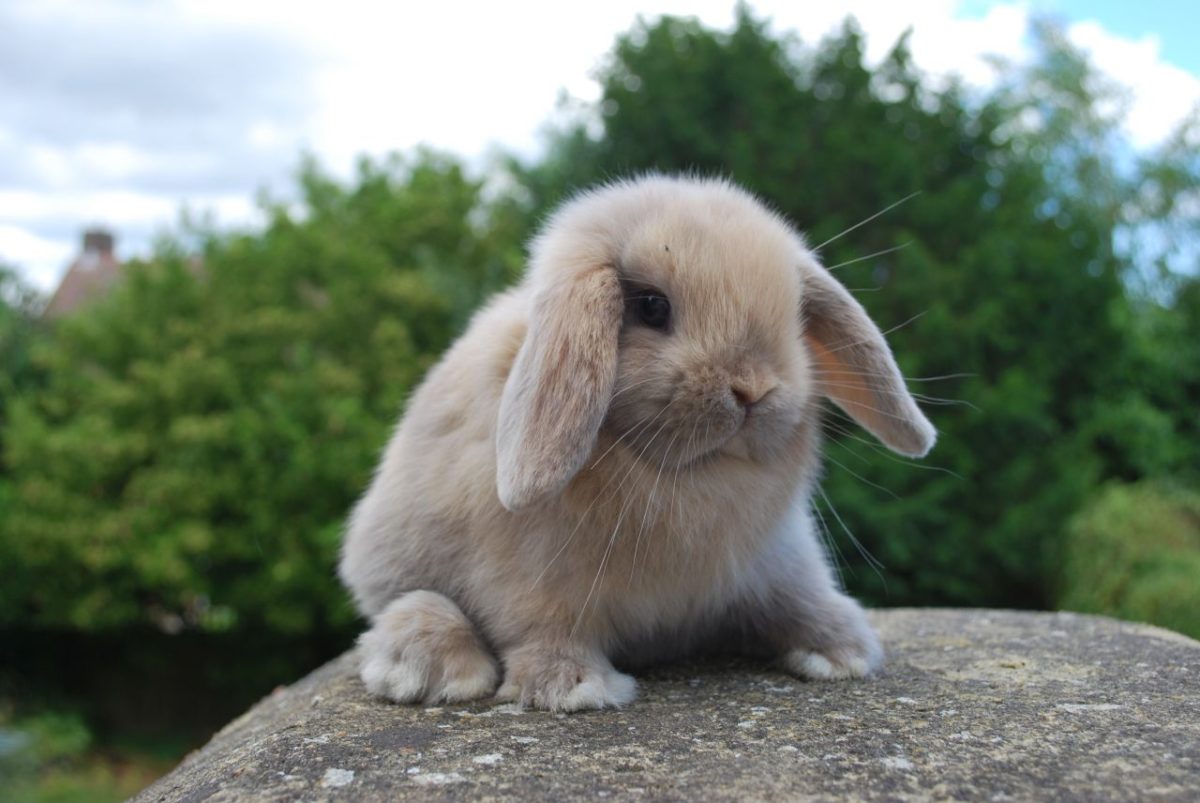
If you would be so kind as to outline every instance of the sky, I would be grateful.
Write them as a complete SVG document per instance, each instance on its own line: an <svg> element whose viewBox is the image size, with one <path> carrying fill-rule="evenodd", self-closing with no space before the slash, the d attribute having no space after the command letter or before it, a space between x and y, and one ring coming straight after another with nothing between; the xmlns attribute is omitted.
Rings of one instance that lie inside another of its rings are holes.
<svg viewBox="0 0 1200 803"><path fill-rule="evenodd" d="M691 15L722 29L732 23L734 0L667 2L615 0L592 4L515 0L502 3L346 1L335 3L216 0L0 0L0 262L14 266L28 282L49 293L77 252L83 228L100 224L116 232L120 257L145 255L154 236L176 223L183 208L212 214L222 226L254 224L257 191L285 194L302 152L311 153L336 174L347 175L358 154L379 155L424 144L461 155L478 166L502 149L534 157L562 94L592 102L600 92L592 76L616 37L640 16ZM820 4L761 0L749 4L778 33L789 31L814 44L852 13L867 34L868 60L879 60L908 27L915 63L934 76L957 75L982 88L995 78L984 55L1027 58L1030 15L1049 13L1065 22L1070 40L1090 53L1095 64L1130 89L1133 102L1126 131L1137 148L1152 148L1200 99L1200 3L1115 0L1016 2L981 0L826 0Z"/></svg>

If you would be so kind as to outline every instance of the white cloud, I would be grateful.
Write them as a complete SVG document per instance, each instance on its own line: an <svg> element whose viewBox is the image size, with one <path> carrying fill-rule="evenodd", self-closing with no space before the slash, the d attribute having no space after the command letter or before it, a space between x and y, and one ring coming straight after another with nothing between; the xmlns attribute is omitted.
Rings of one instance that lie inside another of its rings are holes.
<svg viewBox="0 0 1200 803"><path fill-rule="evenodd" d="M46 289L54 286L62 266L73 256L74 244L63 240L40 237L23 227L6 223L0 223L0 260L24 268L24 278L35 286Z"/></svg>
<svg viewBox="0 0 1200 803"><path fill-rule="evenodd" d="M1161 55L1161 44L1157 37L1147 36L1137 40L1126 39L1109 32L1094 21L1085 21L1070 25L1067 32L1070 41L1087 53L1095 66L1130 90L1131 105L1126 122L1127 131L1136 147L1145 148L1158 144L1171 134L1189 111L1200 107L1200 77L1164 62Z"/></svg>
<svg viewBox="0 0 1200 803"><path fill-rule="evenodd" d="M252 198L239 193L215 194L197 194L167 197L128 190L75 191L64 197L39 191L0 190L0 220L28 225L63 217L114 227L119 230L127 226L138 226L147 221L167 222L175 218L182 205L198 209L212 209L220 219L228 220L247 217L253 212Z"/></svg>
<svg viewBox="0 0 1200 803"><path fill-rule="evenodd" d="M663 13L698 16L705 24L725 28L732 22L734 0L611 0L600 5L511 0L506 3L380 3L356 0L317 4L231 0L177 0L160 3L103 0L65 5L59 0L17 4L0 0L0 231L0 259L16 262L43 288L50 287L67 262L83 226L98 222L116 226L124 254L145 247L152 232L175 221L181 204L216 209L218 220L235 223L253 219L253 192L264 185L278 187L306 148L337 172L347 171L360 153L379 154L424 143L473 158L497 145L529 155L536 151L540 126L553 116L560 91L591 101L599 94L592 77L619 32L627 31L639 14L650 19ZM1019 60L1027 55L1028 2L996 3L981 20L960 19L957 0L796 3L792 0L759 0L755 13L771 18L774 32L795 31L811 46L853 14L867 35L867 59L877 63L909 27L914 61L931 75L959 74L970 83L986 85L993 77L985 53ZM1132 87L1136 95L1128 130L1142 147L1160 138L1200 95L1200 78L1163 63L1156 39L1128 40L1084 20L1069 27L1071 40L1091 53L1097 64Z"/></svg>
<svg viewBox="0 0 1200 803"><path fill-rule="evenodd" d="M1029 12L1024 4L1005 4L995 6L982 18L974 20L954 19L942 19L932 24L919 26L914 29L912 45L914 59L925 70L933 74L959 74L967 83L984 87L995 79L994 69L985 57L999 56L1016 62L1030 55L1026 43L1029 24Z"/></svg>

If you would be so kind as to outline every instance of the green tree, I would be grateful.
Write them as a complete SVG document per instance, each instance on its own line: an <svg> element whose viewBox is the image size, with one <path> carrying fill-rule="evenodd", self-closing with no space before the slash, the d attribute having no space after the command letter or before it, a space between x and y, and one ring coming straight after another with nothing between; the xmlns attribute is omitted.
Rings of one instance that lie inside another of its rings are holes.
<svg viewBox="0 0 1200 803"><path fill-rule="evenodd" d="M0 586L0 623L95 629L153 622L163 627L259 625L290 633L344 625L353 617L332 571L343 519L366 480L408 391L454 336L486 293L507 281L520 264L510 216L490 214L477 183L451 158L421 152L414 158L362 163L355 181L344 186L308 163L300 174L300 204L268 203L264 232L227 235L199 232L199 255L167 242L153 262L127 265L125 279L109 299L61 323L36 358L47 386L16 398L4 434L7 464L14 477L13 509L0 538L8 575Z"/></svg>
<svg viewBox="0 0 1200 803"><path fill-rule="evenodd" d="M6 528L6 517L12 506L11 495L11 478L6 465L6 450L3 435L4 427L9 415L9 406L14 396L33 387L37 381L38 373L33 365L30 354L39 333L37 314L41 301L34 290L21 281L15 271L0 263L0 532ZM0 543L0 566L13 565L6 557L3 543Z"/></svg>
<svg viewBox="0 0 1200 803"><path fill-rule="evenodd" d="M1135 153L1121 128L1131 100L1125 91L1095 71L1058 26L1042 20L1032 27L1039 57L1030 62L1005 67L1005 79L993 100L1009 121L1003 128L1018 157L1037 165L1045 181L1044 197L1036 212L1067 232L1089 226L1095 234L1085 242L1086 269L1092 273L1115 272L1126 292L1111 311L1127 341L1122 349L1106 354L1113 366L1095 389L1081 428L1093 443L1103 476L1129 481L1187 471L1193 464L1186 458L1195 440L1179 430L1175 420L1195 418L1169 386L1173 383L1165 363L1182 370L1177 379L1187 386L1186 356L1196 351L1177 335L1187 324L1186 276L1199 266L1194 237L1200 223L1196 202L1200 200L1200 153L1196 119L1188 120L1162 144L1143 153Z"/></svg>
<svg viewBox="0 0 1200 803"><path fill-rule="evenodd" d="M18 391L32 384L36 373L30 360L30 350L39 330L38 313L41 301L37 293L22 281L13 269L0 263L0 428L5 420L5 403ZM0 468L4 465L0 456Z"/></svg>

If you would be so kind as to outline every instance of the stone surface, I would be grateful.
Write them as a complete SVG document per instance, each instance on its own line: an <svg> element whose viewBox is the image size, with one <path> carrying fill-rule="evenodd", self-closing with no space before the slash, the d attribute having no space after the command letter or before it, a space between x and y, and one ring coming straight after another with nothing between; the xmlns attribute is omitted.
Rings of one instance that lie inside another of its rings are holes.
<svg viewBox="0 0 1200 803"><path fill-rule="evenodd" d="M758 664L735 660L664 668L640 678L640 698L624 710L561 715L524 711L492 702L444 707L402 707L370 698L356 676L353 652L265 699L138 797L137 801L609 799L698 800L896 800L923 799L1014 800L1200 800L1200 642L1151 627L1071 614L899 609L872 613L890 652L882 675L866 681L806 683Z"/></svg>

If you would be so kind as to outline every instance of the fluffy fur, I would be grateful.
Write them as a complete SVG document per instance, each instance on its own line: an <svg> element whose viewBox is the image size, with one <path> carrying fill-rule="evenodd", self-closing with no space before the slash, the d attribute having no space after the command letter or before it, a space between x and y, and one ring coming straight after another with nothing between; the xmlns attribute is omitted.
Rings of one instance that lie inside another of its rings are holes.
<svg viewBox="0 0 1200 803"><path fill-rule="evenodd" d="M818 400L827 396L895 451L917 457L933 446L934 430L913 402L879 330L787 224L746 193L722 181L653 177L606 186L565 204L533 244L531 265L522 283L488 304L415 392L369 488L350 517L339 572L372 627L362 638L363 678L372 691L399 701L461 700L492 695L552 711L619 706L634 699L635 681L613 668L672 658L720 641L778 657L787 669L808 679L862 677L879 665L883 652L860 607L839 589L815 534L808 499L819 470ZM663 332L640 324L629 305L649 287L670 299L671 325Z"/></svg>

